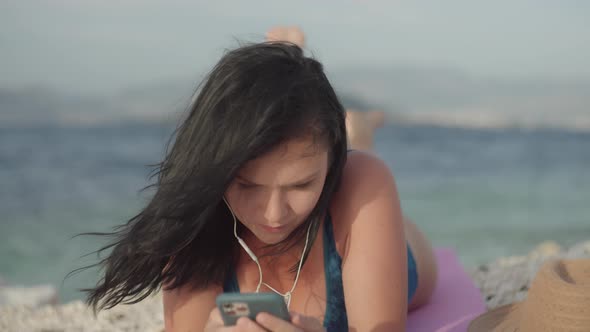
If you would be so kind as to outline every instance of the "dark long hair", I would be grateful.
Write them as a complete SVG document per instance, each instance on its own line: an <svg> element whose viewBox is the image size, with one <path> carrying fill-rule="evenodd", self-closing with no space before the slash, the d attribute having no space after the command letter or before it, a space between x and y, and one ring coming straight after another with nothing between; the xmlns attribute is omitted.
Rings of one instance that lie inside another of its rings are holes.
<svg viewBox="0 0 590 332"><path fill-rule="evenodd" d="M94 311L111 308L120 303L129 304L139 302L164 285L169 290L189 284L193 290L222 284L238 257L231 216L222 198L236 171L248 161L260 156L289 139L311 135L317 142L325 145L329 152L329 167L323 190L316 205L305 222L292 232L287 239L276 245L278 252L287 250L304 239L307 228L311 224L312 240L317 234L322 215L327 212L332 193L337 189L346 159L345 113L319 62L304 55L301 49L295 45L282 43L260 43L242 46L225 54L209 74L189 108L186 117L177 128L169 143L164 160L155 166L151 178L157 177L157 182L145 188L156 187L155 194L143 210L111 233L83 233L87 235L106 235L114 237L114 241L96 252L112 248L111 253L94 266L100 266L104 274L94 288L81 290L88 293L86 302Z"/></svg>

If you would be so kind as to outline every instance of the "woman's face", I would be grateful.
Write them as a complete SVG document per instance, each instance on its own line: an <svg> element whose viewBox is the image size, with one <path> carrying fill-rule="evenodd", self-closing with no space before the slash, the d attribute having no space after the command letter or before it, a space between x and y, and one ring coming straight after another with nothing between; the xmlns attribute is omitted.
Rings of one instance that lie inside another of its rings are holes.
<svg viewBox="0 0 590 332"><path fill-rule="evenodd" d="M315 206L322 191L328 169L328 152L324 144L317 144L311 138L290 140L264 155L245 164L238 172L224 195L239 221L253 233L257 239L266 244L275 244L283 240L298 226L303 223Z"/></svg>

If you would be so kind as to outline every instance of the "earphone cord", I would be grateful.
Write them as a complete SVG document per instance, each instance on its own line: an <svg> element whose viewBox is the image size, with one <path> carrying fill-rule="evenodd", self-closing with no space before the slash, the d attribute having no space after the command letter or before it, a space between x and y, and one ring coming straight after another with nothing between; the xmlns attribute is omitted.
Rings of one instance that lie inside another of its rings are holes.
<svg viewBox="0 0 590 332"><path fill-rule="evenodd" d="M303 256L305 253L308 243L310 230L311 228L311 223L308 227L305 244L298 267L295 280L291 290L283 294L279 292L267 283L263 282L263 284L276 293L282 296L286 299L287 304L287 308L289 308L292 293L295 289L297 284L301 269L303 261Z"/></svg>
<svg viewBox="0 0 590 332"><path fill-rule="evenodd" d="M283 294L278 291L268 284L263 282L261 265L259 264L258 259L241 238L237 234L237 220L234 213L229 204L223 196L223 199L230 211L232 215L234 222L234 235L243 248L257 265L259 272L259 281L256 289L256 293L258 293L262 284L263 284L271 290L284 298L288 309L291 301L291 296L296 287L302 266L303 262L303 255L305 254L308 244L310 231L311 227L311 222L308 227L305 244L298 267L295 280L291 290Z"/></svg>
<svg viewBox="0 0 590 332"><path fill-rule="evenodd" d="M248 247L245 243L237 234L237 221L235 215L233 211L224 197L224 200L230 211L232 215L234 222L234 235L238 240L241 245L249 255L251 258L256 264L258 268L259 272L259 280L258 284L256 288L256 293L258 293L260 289L262 282L262 272L261 267L256 256L255 256L253 252L250 251Z"/></svg>

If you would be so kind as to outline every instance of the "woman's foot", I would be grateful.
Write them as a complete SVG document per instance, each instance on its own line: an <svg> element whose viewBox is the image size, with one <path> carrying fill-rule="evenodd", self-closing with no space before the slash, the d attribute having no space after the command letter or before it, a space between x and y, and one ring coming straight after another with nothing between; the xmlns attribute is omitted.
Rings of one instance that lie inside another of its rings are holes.
<svg viewBox="0 0 590 332"><path fill-rule="evenodd" d="M305 46L305 36L302 30L297 26L276 26L267 31L266 36L266 41L285 42L289 42L294 44L302 48Z"/></svg>
<svg viewBox="0 0 590 332"><path fill-rule="evenodd" d="M346 115L346 126L350 149L369 151L373 149L374 143L374 131L378 128L383 126L385 121L385 113L381 111L371 111L363 112L347 110Z"/></svg>
<svg viewBox="0 0 590 332"><path fill-rule="evenodd" d="M385 113L381 111L375 111L361 112L347 109L346 124L350 147L357 150L373 150L373 141L374 131L378 128L382 127L385 121ZM277 26L268 30L266 34L266 40L276 42L287 42L295 44L302 48L305 46L305 36L301 28L297 26Z"/></svg>

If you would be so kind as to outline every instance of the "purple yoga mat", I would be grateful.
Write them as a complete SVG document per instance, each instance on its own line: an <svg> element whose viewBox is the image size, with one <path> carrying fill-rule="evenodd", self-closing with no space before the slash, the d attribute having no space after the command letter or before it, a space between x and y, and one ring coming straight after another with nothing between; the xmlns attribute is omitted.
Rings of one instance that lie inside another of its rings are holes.
<svg viewBox="0 0 590 332"><path fill-rule="evenodd" d="M407 331L412 332L460 332L465 332L470 321L486 310L485 304L479 291L461 265L453 249L441 248L435 250L439 271L438 282L432 297L429 303L409 313L407 323Z"/></svg>

